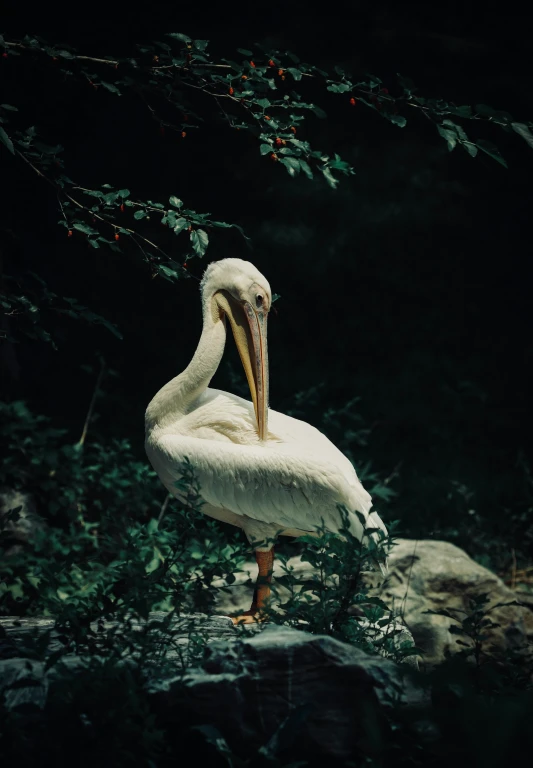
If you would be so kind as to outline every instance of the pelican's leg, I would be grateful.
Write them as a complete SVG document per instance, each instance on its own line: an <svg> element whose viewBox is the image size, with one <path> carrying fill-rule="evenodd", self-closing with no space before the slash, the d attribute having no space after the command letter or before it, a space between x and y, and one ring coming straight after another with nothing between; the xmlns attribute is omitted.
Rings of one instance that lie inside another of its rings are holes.
<svg viewBox="0 0 533 768"><path fill-rule="evenodd" d="M264 620L264 609L268 606L271 592L270 586L272 577L274 558L274 548L267 551L262 551L256 550L255 555L258 568L258 575L254 592L251 609L231 618L234 624L251 623Z"/></svg>

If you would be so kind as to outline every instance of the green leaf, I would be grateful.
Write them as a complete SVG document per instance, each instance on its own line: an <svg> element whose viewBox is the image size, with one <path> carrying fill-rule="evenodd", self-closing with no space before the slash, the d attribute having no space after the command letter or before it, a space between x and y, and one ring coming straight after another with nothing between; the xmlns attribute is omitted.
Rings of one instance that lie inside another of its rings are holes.
<svg viewBox="0 0 533 768"><path fill-rule="evenodd" d="M297 159L292 157L288 157L284 156L286 157L280 158L280 162L287 168L288 172L291 177L295 177L300 171L300 161Z"/></svg>
<svg viewBox="0 0 533 768"><path fill-rule="evenodd" d="M264 109L268 108L271 104L269 100L265 98L260 98L262 99L257 99L255 103Z"/></svg>
<svg viewBox="0 0 533 768"><path fill-rule="evenodd" d="M292 67L288 67L286 71L290 73L294 79L296 81L300 81L302 78L302 72L298 69Z"/></svg>
<svg viewBox="0 0 533 768"><path fill-rule="evenodd" d="M301 171L302 170L308 178L312 180L313 178L313 173L311 168L305 160L301 159L300 160L299 159Z"/></svg>
<svg viewBox="0 0 533 768"><path fill-rule="evenodd" d="M12 141L4 129L0 125L0 140L14 156L15 152Z"/></svg>
<svg viewBox="0 0 533 768"><path fill-rule="evenodd" d="M175 196L171 195L169 199L169 203L173 206L178 209L182 207L183 203L180 199Z"/></svg>
<svg viewBox="0 0 533 768"><path fill-rule="evenodd" d="M177 235L178 234L189 226L189 223L187 219L183 218L178 218L174 226L174 231Z"/></svg>
<svg viewBox="0 0 533 768"><path fill-rule="evenodd" d="M326 180L331 188L336 189L337 183L338 185L338 180L334 178L328 166L324 167L322 167L321 170Z"/></svg>
<svg viewBox="0 0 533 768"><path fill-rule="evenodd" d="M474 157L478 154L478 149L476 145L471 142L462 142L462 145L471 156Z"/></svg>
<svg viewBox="0 0 533 768"><path fill-rule="evenodd" d="M187 35L180 33L166 33L166 36L168 36L186 43L189 43L192 39Z"/></svg>
<svg viewBox="0 0 533 768"><path fill-rule="evenodd" d="M527 125L523 123L514 122L511 124L514 131L518 133L527 143L533 149L533 135Z"/></svg>
<svg viewBox="0 0 533 768"><path fill-rule="evenodd" d="M506 168L508 167L506 162L499 152L496 146L490 142L483 140L477 140L477 147L490 156Z"/></svg>
<svg viewBox="0 0 533 768"><path fill-rule="evenodd" d="M269 144L264 143L260 145L260 154L263 155L267 155L265 154L270 153L273 151L273 147Z"/></svg>
<svg viewBox="0 0 533 768"><path fill-rule="evenodd" d="M375 87L378 85L382 84L382 80L378 77L373 75L368 74L365 76L369 78L368 84L371 88Z"/></svg>
<svg viewBox="0 0 533 768"><path fill-rule="evenodd" d="M130 193L130 190L126 189L120 189L119 191L118 189L117 195L123 198L129 197Z"/></svg>
<svg viewBox="0 0 533 768"><path fill-rule="evenodd" d="M316 116L320 118L321 119L323 119L327 118L327 115L324 110L323 110L319 107L315 105L313 105L312 109Z"/></svg>
<svg viewBox="0 0 533 768"><path fill-rule="evenodd" d="M247 49L241 48L236 48L237 52L238 52L245 56L253 56L253 52Z"/></svg>
<svg viewBox="0 0 533 768"><path fill-rule="evenodd" d="M352 86L351 84L341 83L332 83L327 86L327 90L336 93L344 93L351 90Z"/></svg>
<svg viewBox="0 0 533 768"><path fill-rule="evenodd" d="M193 249L198 256L202 257L206 252L209 240L207 233L201 229L193 230L190 234L190 238L193 248Z"/></svg>
<svg viewBox="0 0 533 768"><path fill-rule="evenodd" d="M472 109L468 104L463 106L453 107L449 109L452 113L460 117L464 117L466 118L471 117L472 113Z"/></svg>
<svg viewBox="0 0 533 768"><path fill-rule="evenodd" d="M91 227L87 225L80 222L73 223L73 228L85 234L90 235L94 235L98 234L98 231Z"/></svg>
<svg viewBox="0 0 533 768"><path fill-rule="evenodd" d="M388 114L387 117L392 123L397 125L400 127L405 127L407 120L404 116L392 114Z"/></svg>
<svg viewBox="0 0 533 768"><path fill-rule="evenodd" d="M103 81L102 80L100 84L110 92L114 93L118 95L122 95L119 89L114 85Z"/></svg>
<svg viewBox="0 0 533 768"><path fill-rule="evenodd" d="M456 134L461 141L467 141L468 138L463 128L459 125L448 119L444 119L442 123L445 126L449 127L454 130Z"/></svg>
<svg viewBox="0 0 533 768"><path fill-rule="evenodd" d="M157 266L157 271L166 279L170 281L177 280L179 276L176 270L170 268L162 264Z"/></svg>
<svg viewBox="0 0 533 768"><path fill-rule="evenodd" d="M10 111L18 111L18 108L15 107L11 105L5 104L1 104L0 107L5 110Z"/></svg>
<svg viewBox="0 0 533 768"><path fill-rule="evenodd" d="M139 220L145 218L147 215L146 211L142 210L137 210L134 214L134 219Z"/></svg>
<svg viewBox="0 0 533 768"><path fill-rule="evenodd" d="M455 131L452 129L443 127L442 125L437 125L437 129L439 133L442 137L446 139L449 151L453 150L457 143L457 137Z"/></svg>

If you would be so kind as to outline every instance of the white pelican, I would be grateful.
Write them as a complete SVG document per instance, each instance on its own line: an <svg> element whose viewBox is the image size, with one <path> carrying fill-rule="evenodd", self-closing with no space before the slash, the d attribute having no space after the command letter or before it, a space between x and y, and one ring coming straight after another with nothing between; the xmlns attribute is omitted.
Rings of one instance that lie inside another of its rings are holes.
<svg viewBox="0 0 533 768"><path fill-rule="evenodd" d="M172 495L179 496L175 485L185 458L189 459L199 479L204 513L242 528L255 550L259 573L251 609L233 621L249 623L258 619L270 596L270 581L274 558L273 543L278 535L299 536L315 532L321 525L337 533L342 525L338 504L348 509L350 529L361 541L364 529L355 510L362 514L370 528L387 530L377 513L371 511L371 497L361 484L351 463L319 430L304 422L268 408L267 316L272 302L270 285L264 276L249 262L232 257L209 264L201 282L203 329L196 352L186 369L160 389L148 405L145 416L147 456L163 484ZM226 342L226 317L230 323L250 388L252 401L208 386L220 363ZM380 538L375 531L369 535L377 542Z"/></svg>

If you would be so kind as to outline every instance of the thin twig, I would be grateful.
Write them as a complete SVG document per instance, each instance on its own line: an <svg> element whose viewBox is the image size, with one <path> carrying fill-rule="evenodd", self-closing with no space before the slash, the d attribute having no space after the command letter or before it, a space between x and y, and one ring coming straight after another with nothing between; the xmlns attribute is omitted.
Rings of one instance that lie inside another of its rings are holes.
<svg viewBox="0 0 533 768"><path fill-rule="evenodd" d="M93 393L81 436L78 445L83 446L86 438L91 419L92 419L96 398L100 388L104 373L105 367L105 362L102 357L100 370Z"/></svg>
<svg viewBox="0 0 533 768"><path fill-rule="evenodd" d="M165 498L165 499L161 507L161 508L157 521L158 528L162 520L172 496L169 492Z"/></svg>

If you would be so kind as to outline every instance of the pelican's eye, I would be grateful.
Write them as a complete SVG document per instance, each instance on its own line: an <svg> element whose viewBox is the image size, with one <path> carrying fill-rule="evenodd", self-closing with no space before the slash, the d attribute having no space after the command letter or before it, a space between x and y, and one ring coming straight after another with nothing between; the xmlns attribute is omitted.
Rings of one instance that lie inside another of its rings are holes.
<svg viewBox="0 0 533 768"><path fill-rule="evenodd" d="M258 308L262 307L264 298L262 294L257 294L256 297L256 305Z"/></svg>

